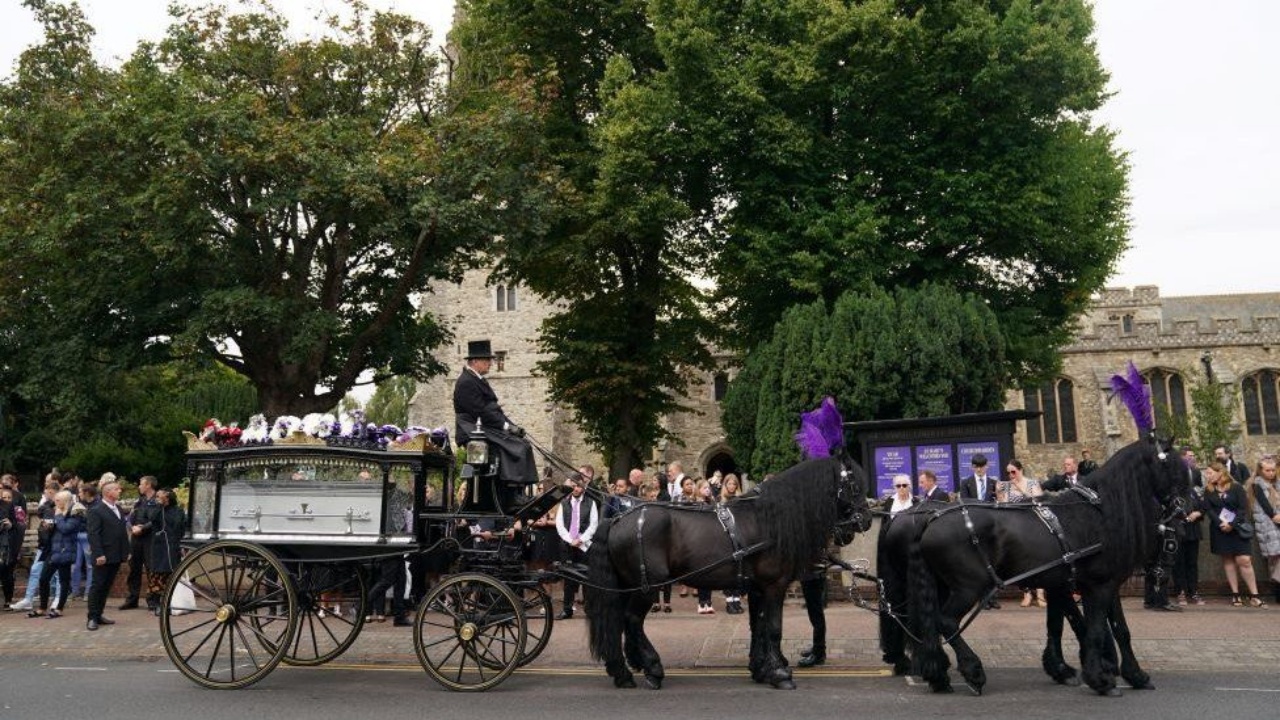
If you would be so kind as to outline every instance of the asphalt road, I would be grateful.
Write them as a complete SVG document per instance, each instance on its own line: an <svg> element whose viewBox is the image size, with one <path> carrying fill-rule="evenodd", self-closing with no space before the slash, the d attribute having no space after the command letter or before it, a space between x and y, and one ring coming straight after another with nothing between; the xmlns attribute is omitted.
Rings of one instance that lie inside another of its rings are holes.
<svg viewBox="0 0 1280 720"><path fill-rule="evenodd" d="M566 714L622 720L628 718L734 718L740 720L807 717L894 718L946 717L952 719L1099 717L1106 714L1121 718L1272 720L1280 715L1280 688L1273 667L1249 672L1161 673L1154 691L1126 690L1121 698L1100 698L1087 690L1054 685L1036 668L994 669L987 693L977 698L961 688L953 695L932 695L926 687L876 671L849 669L819 673L797 672L799 688L791 692L754 685L743 671L732 669L673 670L663 690L616 690L599 669L554 668L522 670L493 690L478 694L450 692L439 687L419 668L405 665L345 665L308 669L282 667L254 687L237 691L202 690L175 672L166 661L119 660L108 663L86 662L82 655L4 654L0 659L0 718L112 718L180 720L364 718L560 718Z"/></svg>

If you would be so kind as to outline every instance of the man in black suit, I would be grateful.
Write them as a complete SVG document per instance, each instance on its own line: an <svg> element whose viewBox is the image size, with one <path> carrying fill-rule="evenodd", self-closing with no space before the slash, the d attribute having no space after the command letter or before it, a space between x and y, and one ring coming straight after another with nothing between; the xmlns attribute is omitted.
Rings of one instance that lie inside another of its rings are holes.
<svg viewBox="0 0 1280 720"><path fill-rule="evenodd" d="M1224 445L1216 445L1213 451L1216 460L1225 466L1230 476L1239 483L1246 483L1249 479L1251 473L1244 463L1234 460L1232 452L1230 448Z"/></svg>
<svg viewBox="0 0 1280 720"><path fill-rule="evenodd" d="M660 487L658 501L672 502L682 494L682 483L685 476L681 462L673 462L668 465L665 477L659 472Z"/></svg>
<svg viewBox="0 0 1280 720"><path fill-rule="evenodd" d="M1063 472L1053 476L1043 484L1044 491L1061 491L1078 484L1080 476L1076 459L1072 457L1068 456L1063 459Z"/></svg>
<svg viewBox="0 0 1280 720"><path fill-rule="evenodd" d="M479 421L490 444L500 459L500 477L503 482L513 486L537 484L538 478L531 446L524 438L526 432L506 416L498 402L497 396L485 377L491 367L494 356L488 340L469 341L465 367L455 383L453 401L456 419L456 442L464 447Z"/></svg>
<svg viewBox="0 0 1280 720"><path fill-rule="evenodd" d="M1078 465L1078 473L1081 478L1086 477L1098 469L1098 463L1091 458L1091 451L1087 448L1082 448L1080 452L1081 454L1081 459Z"/></svg>
<svg viewBox="0 0 1280 720"><path fill-rule="evenodd" d="M121 564L128 559L130 542L124 516L119 507L120 487L113 473L105 473L98 485L102 500L89 508L86 514L87 531L90 545L90 557L94 565L93 581L89 592L87 615L87 630L96 631L100 625L111 625L115 622L103 616L107 598Z"/></svg>
<svg viewBox="0 0 1280 720"><path fill-rule="evenodd" d="M921 501L926 502L931 501L936 502L947 503L951 501L950 495L937 486L937 475L931 470L925 469L920 472L918 476L918 484L921 491Z"/></svg>
<svg viewBox="0 0 1280 720"><path fill-rule="evenodd" d="M994 502L996 491L996 479L987 474L988 461L985 455L977 454L972 457L971 462L973 473L962 480L959 492L960 498L985 502Z"/></svg>

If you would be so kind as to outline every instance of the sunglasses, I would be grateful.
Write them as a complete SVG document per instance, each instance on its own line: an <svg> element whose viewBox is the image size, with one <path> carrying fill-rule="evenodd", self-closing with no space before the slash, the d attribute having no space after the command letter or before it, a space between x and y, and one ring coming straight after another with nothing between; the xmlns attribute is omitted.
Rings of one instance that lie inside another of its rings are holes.
<svg viewBox="0 0 1280 720"><path fill-rule="evenodd" d="M908 488L911 486L908 484L895 484L894 487L897 488Z"/></svg>

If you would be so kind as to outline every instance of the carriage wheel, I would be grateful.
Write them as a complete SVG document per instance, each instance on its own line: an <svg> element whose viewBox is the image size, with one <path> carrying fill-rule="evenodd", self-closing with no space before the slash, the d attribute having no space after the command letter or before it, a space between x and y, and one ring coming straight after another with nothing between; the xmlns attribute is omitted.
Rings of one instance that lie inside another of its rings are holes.
<svg viewBox="0 0 1280 720"><path fill-rule="evenodd" d="M179 671L198 684L212 689L234 689L249 686L267 675L283 659L297 625L296 594L285 568L272 553L258 545L236 541L219 541L201 548L189 555L176 569L162 599L161 634L166 652ZM194 595L194 602L173 602L180 587L184 596Z"/></svg>
<svg viewBox="0 0 1280 720"><path fill-rule="evenodd" d="M357 564L343 564L289 563L297 593L298 627L283 659L286 664L304 666L321 665L338 657L354 643L365 622L367 603L367 588L364 574Z"/></svg>
<svg viewBox="0 0 1280 720"><path fill-rule="evenodd" d="M520 588L520 593L524 602L524 615L527 629L525 647L518 664L521 668L537 658L546 647L550 639L554 618L552 598L539 586Z"/></svg>
<svg viewBox="0 0 1280 720"><path fill-rule="evenodd" d="M522 601L505 585L488 575L469 573L446 578L429 593L419 606L414 624L414 643L419 660L429 674L448 689L462 691L487 690L505 680L517 667L522 657L526 638L526 626Z"/></svg>

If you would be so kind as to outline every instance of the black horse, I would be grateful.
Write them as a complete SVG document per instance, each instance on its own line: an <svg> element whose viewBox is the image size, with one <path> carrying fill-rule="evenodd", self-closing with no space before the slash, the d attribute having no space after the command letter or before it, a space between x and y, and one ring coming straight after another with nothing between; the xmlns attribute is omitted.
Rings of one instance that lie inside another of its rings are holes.
<svg viewBox="0 0 1280 720"><path fill-rule="evenodd" d="M936 513L910 542L908 557L911 580L910 614L919 644L916 661L919 672L935 691L950 691L949 662L940 642L945 636L956 654L958 668L967 682L979 693L987 680L980 660L959 634L963 617L996 586L1012 580L1048 590L1050 639L1045 654L1045 668L1061 682L1071 670L1061 658L1060 642L1053 635L1054 624L1060 637L1063 617L1072 621L1081 637L1081 659L1084 681L1099 694L1117 695L1113 640L1120 650L1119 674L1135 688L1150 687L1150 678L1140 667L1133 652L1118 589L1136 570L1149 564L1159 552L1169 522L1186 500L1190 490L1189 475L1169 440L1150 435L1121 449L1086 480L1087 487L1048 495L1039 502L995 505L967 503ZM1081 624L1071 595L1076 590L1084 600L1084 616Z"/></svg>
<svg viewBox="0 0 1280 720"><path fill-rule="evenodd" d="M642 671L650 687L659 688L665 675L658 653L644 634L644 623L660 586L678 581L702 589L739 591L746 586L751 630L750 669L753 680L793 689L790 669L781 649L783 601L790 582L805 575L822 556L833 533L847 544L852 530L865 531L870 524L864 471L844 456L804 461L762 484L754 494L725 503L733 518L729 521L713 510L654 503L643 504L620 516L598 531L588 554L589 578L586 595L591 651L619 687L636 687L631 668Z"/></svg>

